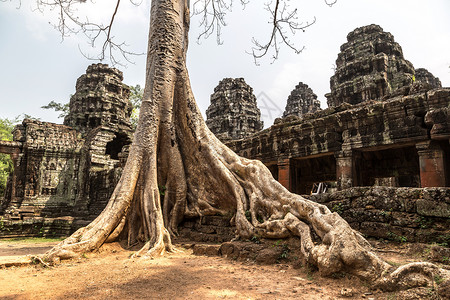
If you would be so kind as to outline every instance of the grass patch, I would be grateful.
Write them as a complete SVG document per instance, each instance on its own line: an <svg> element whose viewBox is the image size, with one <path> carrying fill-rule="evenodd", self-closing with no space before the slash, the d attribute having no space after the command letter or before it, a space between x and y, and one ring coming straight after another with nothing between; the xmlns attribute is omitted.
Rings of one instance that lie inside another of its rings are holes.
<svg viewBox="0 0 450 300"><path fill-rule="evenodd" d="M37 243L54 242L59 242L65 239L64 237L55 238L37 237L20 237L16 238L10 238L0 239L0 243L9 243L7 244L14 243L28 243L33 244Z"/></svg>
<svg viewBox="0 0 450 300"><path fill-rule="evenodd" d="M387 263L392 266L397 267L401 266L402 264L403 263L393 262L395 261L386 260Z"/></svg>
<svg viewBox="0 0 450 300"><path fill-rule="evenodd" d="M444 281L444 278L440 277L442 276L436 275L435 274L434 279L436 284L439 285Z"/></svg>

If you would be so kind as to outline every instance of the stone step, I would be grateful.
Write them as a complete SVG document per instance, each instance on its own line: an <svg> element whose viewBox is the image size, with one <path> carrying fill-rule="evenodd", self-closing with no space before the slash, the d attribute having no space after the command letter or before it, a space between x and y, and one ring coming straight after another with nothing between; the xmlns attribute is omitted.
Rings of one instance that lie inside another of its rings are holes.
<svg viewBox="0 0 450 300"><path fill-rule="evenodd" d="M0 256L0 269L8 267L16 267L29 265L33 262L30 256Z"/></svg>

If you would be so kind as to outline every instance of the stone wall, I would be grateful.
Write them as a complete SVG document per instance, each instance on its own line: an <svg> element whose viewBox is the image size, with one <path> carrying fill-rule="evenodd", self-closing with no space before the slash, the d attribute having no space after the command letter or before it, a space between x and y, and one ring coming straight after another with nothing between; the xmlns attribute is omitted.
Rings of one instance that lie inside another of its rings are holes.
<svg viewBox="0 0 450 300"><path fill-rule="evenodd" d="M21 151L14 163L15 167L11 184L12 192L8 199L2 202L2 209L13 218L35 214L44 216L49 215L60 215L72 210L74 204L76 192L75 184L77 179L75 170L79 168L80 150L83 142L77 131L67 126L33 120L25 119L22 124L17 126L13 133L14 141L21 143Z"/></svg>
<svg viewBox="0 0 450 300"><path fill-rule="evenodd" d="M189 219L184 220L179 226L179 231L180 235L175 241L182 241L186 240L190 241L205 242L220 243L229 241L235 237L235 225L230 223L230 217L220 216L205 216L201 218Z"/></svg>
<svg viewBox="0 0 450 300"><path fill-rule="evenodd" d="M400 242L417 242L450 244L450 188L400 188L378 187L355 187L338 192L306 196L311 200L326 205L331 211L339 213L352 227L368 237L385 239ZM180 236L177 241L181 242L186 240L200 242L209 242L220 243L231 240L234 236L235 228L230 222L230 218L222 216L206 216L200 219L189 219L180 224L179 230Z"/></svg>
<svg viewBox="0 0 450 300"><path fill-rule="evenodd" d="M0 238L34 237L64 237L69 235L81 227L87 225L87 223L82 221L78 221L71 217L43 218L45 217L28 217L23 220L17 220L3 219L0 215Z"/></svg>
<svg viewBox="0 0 450 300"><path fill-rule="evenodd" d="M450 188L400 188L378 187L356 187L333 193L308 196L310 200L324 204L331 210L340 214L355 229L367 236L392 240L400 242L433 242L450 244Z"/></svg>

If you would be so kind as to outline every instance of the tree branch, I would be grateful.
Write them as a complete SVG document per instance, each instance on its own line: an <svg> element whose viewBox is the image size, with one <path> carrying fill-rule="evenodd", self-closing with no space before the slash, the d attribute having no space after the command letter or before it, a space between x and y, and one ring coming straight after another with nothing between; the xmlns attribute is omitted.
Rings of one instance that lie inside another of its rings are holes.
<svg viewBox="0 0 450 300"><path fill-rule="evenodd" d="M266 8L270 15L270 20L271 28L268 42L262 43L254 37L252 39L253 46L249 52L253 57L257 66L259 60L268 54L271 50L274 52L272 56L273 61L277 59L282 45L286 46L297 54L303 51L304 47L299 48L292 40L293 35L299 31L305 32L305 30L316 22L316 18L306 23L298 21L298 9L290 7L288 3L291 0L276 0L265 4ZM197 43L202 38L207 38L215 32L218 45L222 43L221 36L222 28L226 23L224 18L226 13L232 11L233 0L226 1L224 0L196 0L193 7L193 15L201 15L200 26L204 28L197 38ZM331 7L338 1L336 0L324 0L325 4ZM248 4L248 0L239 0L244 7Z"/></svg>
<svg viewBox="0 0 450 300"><path fill-rule="evenodd" d="M128 62L131 63L130 56L137 55L141 55L144 53L136 53L126 50L127 44L124 42L117 43L112 35L112 29L119 7L121 0L116 0L115 8L109 21L108 25L99 24L91 21L86 17L84 20L77 16L77 6L87 2L87 0L36 0L37 5L36 9L43 13L46 8L52 11L56 11L58 15L58 23L53 25L61 34L62 39L74 34L82 33L87 37L92 48L95 48L96 42L100 39L104 39L100 53L96 56L89 55L79 47L80 52L87 58L93 60L98 60L103 61L107 56L113 65L122 65L121 61L117 57L117 53ZM142 2L129 1L136 6L140 5ZM91 3L96 3L92 0L90 0Z"/></svg>
<svg viewBox="0 0 450 300"><path fill-rule="evenodd" d="M267 55L269 50L273 50L272 61L278 59L281 45L284 45L291 49L296 53L301 53L305 47L299 48L291 41L291 37L298 31L305 32L305 29L316 23L316 18L309 22L298 22L298 9L296 8L291 9L287 2L290 0L276 0L275 3L271 2L266 5L266 9L271 15L271 20L272 28L268 43L261 43L255 38L252 39L254 46L251 51L253 57L256 65L258 65L258 60Z"/></svg>
<svg viewBox="0 0 450 300"><path fill-rule="evenodd" d="M201 17L200 26L203 27L203 31L202 31L197 38L197 43L199 43L201 38L207 39L210 36L216 31L216 39L218 44L222 44L221 35L221 30L223 26L227 26L224 18L227 12L231 12L233 5L233 0L228 1L220 0L196 0L193 5L193 15L200 15ZM246 0L239 0L243 8L249 2Z"/></svg>

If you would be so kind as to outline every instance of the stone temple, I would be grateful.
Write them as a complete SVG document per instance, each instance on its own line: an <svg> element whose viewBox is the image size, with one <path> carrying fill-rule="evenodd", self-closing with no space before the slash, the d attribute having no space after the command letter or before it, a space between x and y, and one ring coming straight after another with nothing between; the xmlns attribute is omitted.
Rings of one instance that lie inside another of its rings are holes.
<svg viewBox="0 0 450 300"><path fill-rule="evenodd" d="M432 76L434 75L427 70L423 68L420 68L415 70L415 80L417 80L417 81L425 84L429 84L431 88L442 88L442 85L439 79L439 78Z"/></svg>
<svg viewBox="0 0 450 300"><path fill-rule="evenodd" d="M252 88L242 78L222 80L211 95L211 104L206 113L208 126L213 133L241 156L261 160L281 184L289 190L326 205L343 216L352 227L369 236L397 240L401 237L411 241L450 243L450 88L442 88L440 80L423 68L416 69L403 56L401 48L392 35L375 24L355 29L349 34L337 57L335 74L330 78L330 93L326 95L329 108L321 110L315 93L301 81L290 94L285 112L272 126L264 130ZM0 206L0 217L5 230L0 230L0 236L25 235L36 235L41 232L51 235L65 235L93 219L105 206L121 173L132 138L132 131L129 121L131 105L128 100L129 88L122 83L122 72L98 63L87 68L87 72L78 79L75 94L70 101L70 112L62 125L26 120L14 130L14 142L0 141L0 153L10 153L14 161L15 169L9 181L7 192ZM179 226L182 234L199 241L218 241L221 232L234 233L229 221L219 216L211 216L198 220L187 220ZM319 193L318 186L326 187L326 193Z"/></svg>
<svg viewBox="0 0 450 300"><path fill-rule="evenodd" d="M330 82L331 93L327 95L327 102L329 107L333 107L338 106L343 103L356 104L370 100L375 100L390 97L397 91L401 91L411 85L413 81L414 71L413 65L403 57L402 49L399 44L395 42L392 34L383 31L381 27L377 25L370 25L358 28L348 34L347 38L347 42L342 45L336 61L336 69L335 74L331 77Z"/></svg>
<svg viewBox="0 0 450 300"><path fill-rule="evenodd" d="M300 117L305 114L309 113L313 113L320 110L320 102L317 98L317 95L313 93L312 89L305 84L300 82L291 93L288 98L285 110L282 117L286 117L290 115L294 115Z"/></svg>
<svg viewBox="0 0 450 300"><path fill-rule="evenodd" d="M419 70L417 79L412 64L403 58L401 47L395 42L392 34L385 32L378 25L370 25L356 29L348 34L347 42L342 45L336 61L337 68L330 81L331 92L327 95L329 108L295 118L290 117L276 120L272 127L246 139L229 142L229 146L243 156L261 160L272 170L275 177L292 191L301 194L308 194L315 182L334 181L339 189L355 186L387 185L401 187L449 186L449 123L448 107L450 90L440 88L440 82L430 72Z"/></svg>
<svg viewBox="0 0 450 300"><path fill-rule="evenodd" d="M450 241L450 143L450 88L442 88L439 80L426 70L418 69L416 74L413 65L403 58L402 49L394 40L392 34L385 32L377 24L354 29L342 46L336 62L337 68L330 81L331 92L326 95L329 108L309 114L293 115L284 114L284 118L277 119L271 127L244 139L230 141L226 144L241 156L261 160L269 169L275 178L289 190L299 194L310 195L320 183L327 185L329 193L309 196L312 200L320 202L341 213L351 226L369 236L391 239L402 236L411 241ZM431 223L418 231L419 223L424 219Z"/></svg>
<svg viewBox="0 0 450 300"><path fill-rule="evenodd" d="M26 119L13 130L14 142L0 141L0 152L12 154L15 169L9 181L5 198L1 203L0 212L7 215L10 220L21 220L28 225L31 234L33 229L30 224L36 227L45 223L47 229L57 234L71 229L73 218L46 220L45 217L57 218L70 216L88 220L92 219L102 211L108 200L121 173L122 167L126 159L127 146L132 141L132 129L129 121L132 107L129 99L129 87L122 83L122 72L103 64L95 64L88 67L86 73L77 80L76 93L70 98L70 111L62 125Z"/></svg>
<svg viewBox="0 0 450 300"><path fill-rule="evenodd" d="M260 111L257 106L256 102L256 98L251 87L245 82L243 78L224 78L214 90L214 92L211 96L211 103L206 112L207 118L206 123L209 128L221 141L244 138L263 129L263 123L260 119Z"/></svg>

